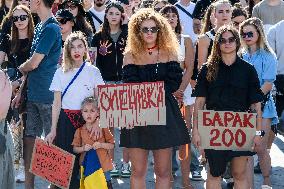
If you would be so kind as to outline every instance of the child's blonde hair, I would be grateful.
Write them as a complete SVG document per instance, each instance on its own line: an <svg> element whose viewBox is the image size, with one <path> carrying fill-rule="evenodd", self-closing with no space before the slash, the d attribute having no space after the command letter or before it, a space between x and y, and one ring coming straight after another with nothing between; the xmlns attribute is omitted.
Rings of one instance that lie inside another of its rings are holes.
<svg viewBox="0 0 284 189"><path fill-rule="evenodd" d="M81 111L87 104L91 104L94 105L97 110L98 108L98 102L96 98L92 96L90 97L85 98L81 104Z"/></svg>
<svg viewBox="0 0 284 189"><path fill-rule="evenodd" d="M72 43L76 40L80 40L83 42L86 49L88 52L88 44L86 38L82 32L81 31L77 31L70 34L67 38L64 44L63 59L62 67L63 71L63 72L67 72L73 69L74 67L74 62L72 58L71 57L71 49ZM83 58L84 58L84 61L90 61L89 53L87 52L86 52Z"/></svg>

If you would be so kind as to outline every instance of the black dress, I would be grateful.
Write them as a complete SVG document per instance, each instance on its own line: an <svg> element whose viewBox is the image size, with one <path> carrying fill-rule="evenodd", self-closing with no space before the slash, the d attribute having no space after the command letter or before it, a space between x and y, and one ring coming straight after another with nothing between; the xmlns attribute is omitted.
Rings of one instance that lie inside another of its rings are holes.
<svg viewBox="0 0 284 189"><path fill-rule="evenodd" d="M154 150L172 147L181 145L189 143L189 134L179 108L178 103L172 93L176 91L181 83L183 74L179 63L175 61L164 63L151 64L143 65L137 65L131 64L123 67L123 82L147 82L164 81L165 87L166 120L167 125L148 125L145 127L135 127L132 129L128 129L124 128L121 130L120 141L120 146L130 148L140 148L148 150Z"/></svg>

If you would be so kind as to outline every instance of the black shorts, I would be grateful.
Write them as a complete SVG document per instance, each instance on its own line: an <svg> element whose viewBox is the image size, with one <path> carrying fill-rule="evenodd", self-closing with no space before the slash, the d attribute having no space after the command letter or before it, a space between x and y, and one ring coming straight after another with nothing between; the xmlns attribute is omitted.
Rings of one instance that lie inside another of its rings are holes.
<svg viewBox="0 0 284 189"><path fill-rule="evenodd" d="M228 162L229 162L235 157L247 156L251 156L255 154L255 152L245 151L238 151L222 150L218 150L206 149L208 150L203 150L205 151L205 155L208 161L210 169L210 174L214 177L218 177L224 174Z"/></svg>

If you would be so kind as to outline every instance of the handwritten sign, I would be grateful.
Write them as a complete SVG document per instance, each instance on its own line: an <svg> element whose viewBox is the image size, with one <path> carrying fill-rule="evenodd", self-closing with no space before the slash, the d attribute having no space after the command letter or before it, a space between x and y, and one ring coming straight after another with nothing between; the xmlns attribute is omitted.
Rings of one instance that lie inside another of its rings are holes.
<svg viewBox="0 0 284 189"><path fill-rule="evenodd" d="M30 172L44 179L61 188L69 188L71 178L72 174L73 166L75 160L75 156L53 145L48 146L44 141L39 138L38 137L35 141L30 169Z"/></svg>
<svg viewBox="0 0 284 189"><path fill-rule="evenodd" d="M216 111L198 111L198 129L200 134L201 140L201 147L204 149L224 150L245 151L251 151L254 137L256 132L256 113L238 112Z"/></svg>
<svg viewBox="0 0 284 189"><path fill-rule="evenodd" d="M111 127L118 127L135 126L158 125L166 125L166 112L165 99L164 82L146 82L144 83L129 83L113 85L102 85L98 86L98 94L100 114L100 124L102 128Z"/></svg>

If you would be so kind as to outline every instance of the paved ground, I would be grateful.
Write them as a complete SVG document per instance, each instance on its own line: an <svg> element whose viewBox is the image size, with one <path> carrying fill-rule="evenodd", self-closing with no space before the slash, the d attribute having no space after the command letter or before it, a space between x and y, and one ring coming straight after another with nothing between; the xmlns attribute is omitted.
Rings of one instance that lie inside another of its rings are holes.
<svg viewBox="0 0 284 189"><path fill-rule="evenodd" d="M271 178L273 186L273 189L284 189L284 137L280 135L278 135L278 136L275 140L271 150L272 162L272 174ZM129 183L129 179L125 179L117 178L118 179L113 179L113 183L114 189L129 189L130 187ZM147 181L146 179L147 185L147 189L154 189L154 181L153 166L149 163L148 164L148 168ZM36 182L36 189L47 189L49 184L37 177ZM175 179L174 185L173 189L178 189L182 188L181 181L180 171L177 172L178 176ZM254 178L255 180L255 189L260 189L262 178L260 174L255 174ZM193 186L197 189L203 189L205 188L204 183L204 181L193 181ZM24 189L24 184L17 184L17 189ZM206 180L206 172L203 168L202 174L204 179L205 178ZM118 155L121 159L121 152L120 154L116 148L116 155ZM223 189L226 189L226 184L227 183L223 182ZM148 162L152 159L151 155Z"/></svg>

